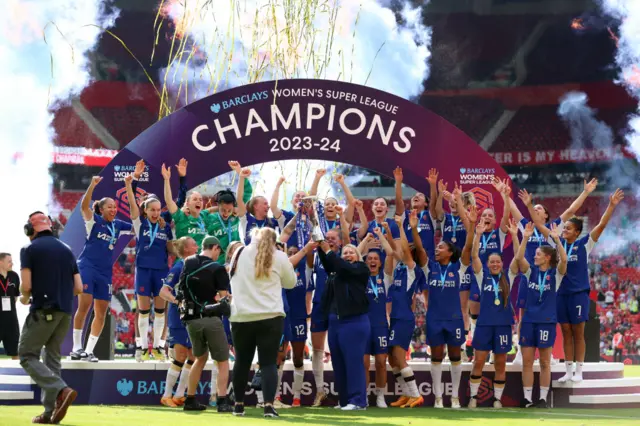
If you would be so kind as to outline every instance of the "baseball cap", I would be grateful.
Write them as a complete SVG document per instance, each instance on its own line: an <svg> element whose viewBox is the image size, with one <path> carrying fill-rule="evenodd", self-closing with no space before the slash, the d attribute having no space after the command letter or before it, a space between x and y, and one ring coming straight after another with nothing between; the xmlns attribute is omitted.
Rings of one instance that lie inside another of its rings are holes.
<svg viewBox="0 0 640 426"><path fill-rule="evenodd" d="M203 239L202 244L203 249L204 247L216 245L221 246L221 244L218 238L214 236L208 235Z"/></svg>

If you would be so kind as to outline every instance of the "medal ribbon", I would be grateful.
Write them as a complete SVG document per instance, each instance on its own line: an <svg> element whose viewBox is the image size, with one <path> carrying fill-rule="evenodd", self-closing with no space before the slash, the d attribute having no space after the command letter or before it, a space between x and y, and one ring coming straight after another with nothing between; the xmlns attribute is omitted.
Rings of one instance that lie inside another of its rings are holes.
<svg viewBox="0 0 640 426"><path fill-rule="evenodd" d="M158 233L159 229L159 224L156 222L153 227L153 225L147 217L147 223L149 227L149 236L150 242L148 246L148 248L152 246Z"/></svg>
<svg viewBox="0 0 640 426"><path fill-rule="evenodd" d="M377 284L374 277L370 277L369 279L369 283L372 290L375 296L376 302L378 299L378 295L379 293Z"/></svg>
<svg viewBox="0 0 640 426"><path fill-rule="evenodd" d="M491 279L493 284L494 297L496 301L499 301L499 293L500 291L499 286L499 282L501 278L502 272L498 275L498 283L491 275Z"/></svg>
<svg viewBox="0 0 640 426"><path fill-rule="evenodd" d="M116 236L116 232L115 223L113 222L107 222L106 225L112 237L110 241L110 245L113 245L116 241L117 240Z"/></svg>
<svg viewBox="0 0 640 426"><path fill-rule="evenodd" d="M218 212L217 217L219 222L224 230L226 231L228 239L228 243L231 243L232 239L232 227L231 218L230 216L227 220L228 225L225 225L225 224L220 214Z"/></svg>
<svg viewBox="0 0 640 426"><path fill-rule="evenodd" d="M446 275L451 264L450 262L446 267L444 273L442 273L440 274L441 280L442 289L443 291L445 287ZM440 265L440 269L442 270L442 268Z"/></svg>
<svg viewBox="0 0 640 426"><path fill-rule="evenodd" d="M459 216L456 220L456 217L452 215L451 216L452 228L452 232L453 234L452 239L455 239L456 237L457 229L457 225L460 220Z"/></svg>
<svg viewBox="0 0 640 426"><path fill-rule="evenodd" d="M567 243L568 242L564 241L563 246L567 254L569 261L569 259L571 255L572 250L573 252L574 245L575 245L577 241L574 241L569 248L569 250L567 250Z"/></svg>
<svg viewBox="0 0 640 426"><path fill-rule="evenodd" d="M546 279L547 275L549 271L547 271L549 270L545 271L543 276L542 277L542 281L541 279L540 270L538 273L538 279L539 291L540 295L539 297L539 301L542 301L542 296L543 296Z"/></svg>
<svg viewBox="0 0 640 426"><path fill-rule="evenodd" d="M489 241L495 232L495 229L491 231L491 232L488 236L482 235L482 247L486 252L486 248Z"/></svg>

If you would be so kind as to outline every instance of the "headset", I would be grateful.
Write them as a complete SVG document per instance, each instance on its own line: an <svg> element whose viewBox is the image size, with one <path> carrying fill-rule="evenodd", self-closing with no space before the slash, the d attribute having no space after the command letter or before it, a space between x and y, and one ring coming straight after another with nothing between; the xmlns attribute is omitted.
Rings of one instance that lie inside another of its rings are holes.
<svg viewBox="0 0 640 426"><path fill-rule="evenodd" d="M35 233L35 229L33 225L30 220L31 217L37 214L44 214L44 213L40 211L36 211L29 215L29 219L24 226L24 232L26 236L30 237L34 235ZM48 214L47 217L53 226L54 221L52 219Z"/></svg>

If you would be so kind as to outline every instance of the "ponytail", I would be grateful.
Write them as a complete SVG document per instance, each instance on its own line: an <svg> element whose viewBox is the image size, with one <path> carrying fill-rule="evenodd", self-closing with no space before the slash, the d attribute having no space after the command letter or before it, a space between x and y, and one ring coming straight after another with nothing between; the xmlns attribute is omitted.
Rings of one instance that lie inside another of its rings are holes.
<svg viewBox="0 0 640 426"><path fill-rule="evenodd" d="M102 208L110 199L109 197L105 197L97 201L95 201L93 205L93 209L94 213L98 215L102 215Z"/></svg>
<svg viewBox="0 0 640 426"><path fill-rule="evenodd" d="M504 302L503 301L503 306L505 309L509 306L510 300L510 286L509 284L505 273L502 273L499 281L499 285L500 289Z"/></svg>
<svg viewBox="0 0 640 426"><path fill-rule="evenodd" d="M272 269L276 240L276 234L274 230L265 226L258 231L253 238L257 238L257 252L255 260L255 277L256 279L268 277L271 272L271 267Z"/></svg>

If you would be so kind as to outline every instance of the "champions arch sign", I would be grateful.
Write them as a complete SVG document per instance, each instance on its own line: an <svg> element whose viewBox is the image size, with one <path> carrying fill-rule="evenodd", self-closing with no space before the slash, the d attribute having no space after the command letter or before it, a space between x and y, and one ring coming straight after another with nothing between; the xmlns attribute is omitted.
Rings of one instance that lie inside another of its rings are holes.
<svg viewBox="0 0 640 426"><path fill-rule="evenodd" d="M189 161L189 183L199 184L229 171L227 161L237 159L244 167L272 161L305 159L324 160L357 165L391 177L395 166L403 167L404 183L428 195L429 185L425 178L430 168L436 167L446 183L460 182L465 190L473 190L478 196L480 208L492 206L501 214L502 199L492 195L491 179L495 176L506 178L508 174L477 143L457 128L436 114L416 104L388 93L356 84L317 79L295 79L264 82L239 87L221 92L193 103L161 120L143 132L125 147L99 174L104 178L94 191L95 198L109 197L116 198L122 193L124 175L132 172L136 161L144 159L148 168L140 180L139 189L159 195L163 194L163 180L160 170L162 164L174 165L183 157ZM81 252L86 236L78 205L70 217L61 238L77 255ZM114 261L125 246L127 239L121 238L114 252ZM176 195L178 177L174 172L172 184ZM121 219L128 220L128 215L119 212Z"/></svg>

